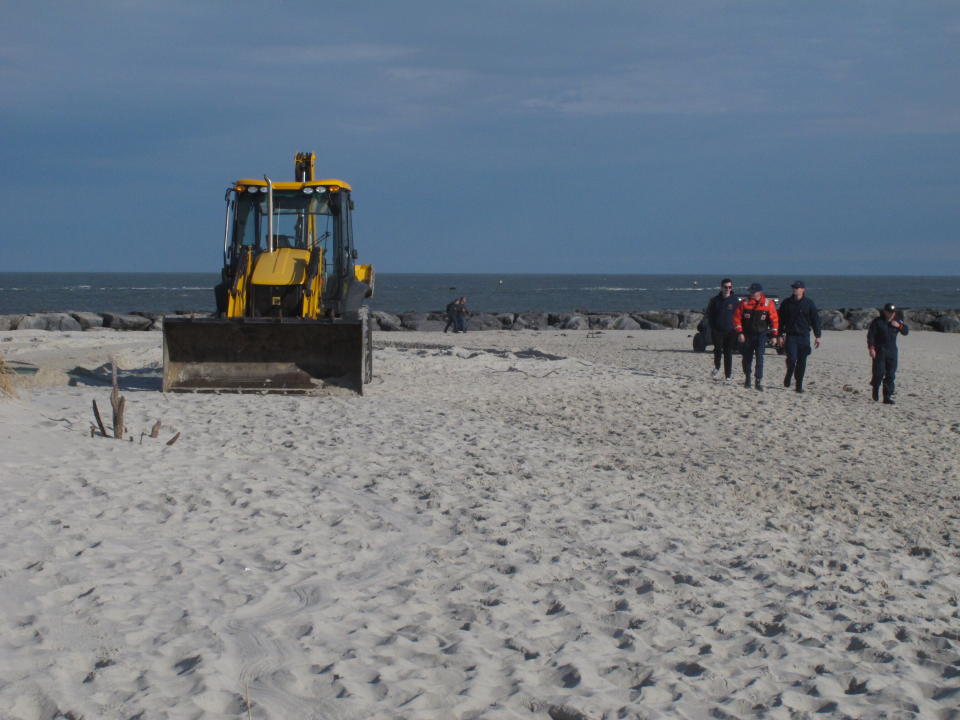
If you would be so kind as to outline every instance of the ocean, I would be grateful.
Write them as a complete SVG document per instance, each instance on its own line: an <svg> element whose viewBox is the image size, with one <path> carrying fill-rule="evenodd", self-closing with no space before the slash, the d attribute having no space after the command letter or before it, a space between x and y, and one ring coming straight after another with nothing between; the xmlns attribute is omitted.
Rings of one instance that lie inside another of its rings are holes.
<svg viewBox="0 0 960 720"><path fill-rule="evenodd" d="M424 274L378 273L371 309L396 312L441 310L453 297L466 296L470 310L494 312L546 311L553 312L670 309L702 309L717 289L721 276L697 275L616 275ZM212 288L219 278L218 273L0 273L0 315L63 311L115 312L197 310L214 310ZM903 307L960 308L960 276L804 276L808 294L822 308L878 307L891 301ZM743 296L750 282L760 282L769 295L788 296L793 276L735 276L736 291Z"/></svg>

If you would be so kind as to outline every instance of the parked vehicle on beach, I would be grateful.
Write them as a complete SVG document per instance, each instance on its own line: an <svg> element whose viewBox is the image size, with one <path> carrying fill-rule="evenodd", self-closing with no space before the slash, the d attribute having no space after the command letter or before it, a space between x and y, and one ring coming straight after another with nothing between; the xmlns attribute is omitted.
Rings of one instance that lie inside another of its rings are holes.
<svg viewBox="0 0 960 720"><path fill-rule="evenodd" d="M216 318L166 317L163 324L163 392L207 391L305 393L331 386L346 388L360 394L372 378L372 326L363 300L372 295L374 284L373 266L357 264L352 231L352 186L340 180L315 178L315 153L297 153L294 162L294 181L273 182L270 178L237 180L227 189L221 282L214 290L217 308Z"/></svg>

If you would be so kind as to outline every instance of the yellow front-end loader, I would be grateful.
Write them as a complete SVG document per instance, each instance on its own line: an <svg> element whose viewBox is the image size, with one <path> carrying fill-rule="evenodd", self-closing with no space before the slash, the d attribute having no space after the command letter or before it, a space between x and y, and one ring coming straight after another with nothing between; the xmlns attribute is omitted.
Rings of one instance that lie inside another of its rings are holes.
<svg viewBox="0 0 960 720"><path fill-rule="evenodd" d="M354 264L357 254L353 244L351 187L343 181L330 179L314 180L315 154L296 153L294 182L246 179L236 181L227 191L222 281L215 289L217 316L213 318L166 317L163 328L164 360L163 391L256 391L304 393L343 388L359 393L372 378L372 334L364 299L373 295L374 273L372 266Z"/></svg>

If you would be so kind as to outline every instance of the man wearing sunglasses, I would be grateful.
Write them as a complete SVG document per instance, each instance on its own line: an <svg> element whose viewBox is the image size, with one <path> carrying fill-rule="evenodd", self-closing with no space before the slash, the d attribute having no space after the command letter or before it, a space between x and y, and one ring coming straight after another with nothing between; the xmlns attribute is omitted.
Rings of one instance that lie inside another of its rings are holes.
<svg viewBox="0 0 960 720"><path fill-rule="evenodd" d="M720 292L709 301L706 313L714 347L714 368L711 375L715 379L719 378L722 358L724 377L729 382L732 378L733 353L737 343L737 335L733 325L733 315L739 301L733 293L733 283L728 277L721 281Z"/></svg>

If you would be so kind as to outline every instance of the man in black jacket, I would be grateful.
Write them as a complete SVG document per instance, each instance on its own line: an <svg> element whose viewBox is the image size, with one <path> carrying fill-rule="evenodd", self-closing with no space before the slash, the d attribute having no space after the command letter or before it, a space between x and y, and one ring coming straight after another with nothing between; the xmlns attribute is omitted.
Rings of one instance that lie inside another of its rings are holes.
<svg viewBox="0 0 960 720"><path fill-rule="evenodd" d="M874 319L868 328L867 341L872 364L872 400L878 401L881 384L883 389L883 403L894 405L895 380L898 363L898 354L897 339L899 335L907 335L910 329L901 321L896 319L896 306L892 303L887 303L883 308L881 316Z"/></svg>
<svg viewBox="0 0 960 720"><path fill-rule="evenodd" d="M719 377L722 357L725 380L732 380L732 357L737 341L737 334L734 330L732 316L740 300L733 294L733 283L728 277L721 281L719 293L710 300L705 312L710 330L714 347L714 369L711 376L715 379Z"/></svg>
<svg viewBox="0 0 960 720"><path fill-rule="evenodd" d="M791 284L793 291L792 296L784 300L779 306L781 338L780 342L784 346L786 355L786 374L784 380L784 386L789 388L794 377L796 393L802 393L807 357L811 352L810 333L812 328L815 337L814 347L819 348L821 341L821 324L817 308L812 300L805 296L805 283L800 279Z"/></svg>

